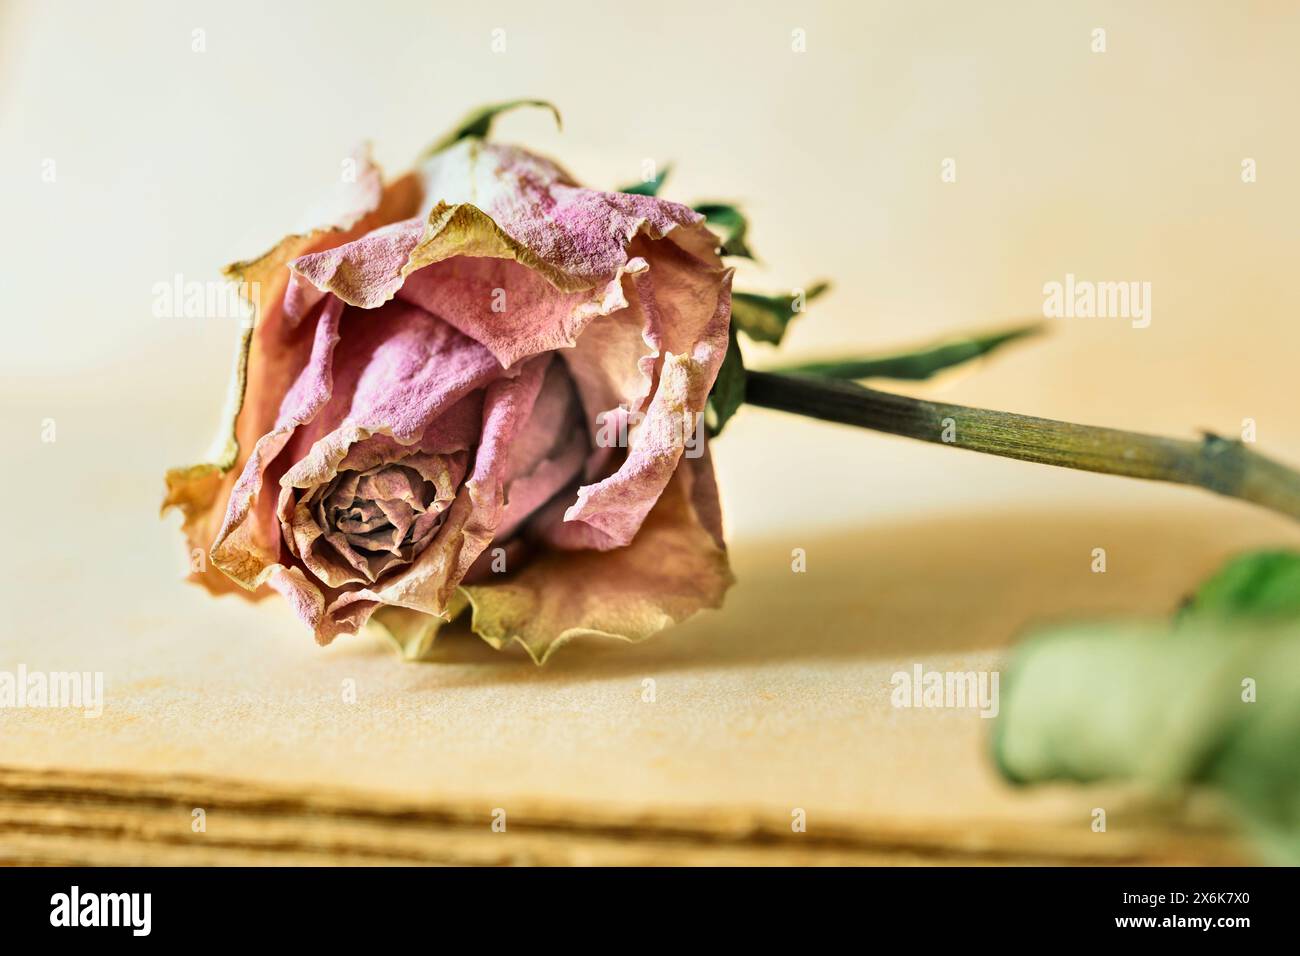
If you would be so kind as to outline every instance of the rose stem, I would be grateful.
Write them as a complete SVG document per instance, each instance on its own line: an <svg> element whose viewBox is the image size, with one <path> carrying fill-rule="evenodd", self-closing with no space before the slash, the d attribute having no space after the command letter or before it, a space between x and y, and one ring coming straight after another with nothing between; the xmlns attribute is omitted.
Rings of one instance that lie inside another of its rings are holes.
<svg viewBox="0 0 1300 956"><path fill-rule="evenodd" d="M746 374L746 402L758 406L1014 459L1102 473L1196 486L1226 496L1238 498L1300 520L1300 474L1245 447L1242 443L1207 434L1202 442L1181 440L911 398L850 383L749 370Z"/></svg>

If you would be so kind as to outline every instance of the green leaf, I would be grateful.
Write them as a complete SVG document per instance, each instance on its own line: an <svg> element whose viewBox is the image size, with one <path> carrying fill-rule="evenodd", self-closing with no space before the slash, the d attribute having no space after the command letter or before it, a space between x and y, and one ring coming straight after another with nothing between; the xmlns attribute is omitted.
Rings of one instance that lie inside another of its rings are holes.
<svg viewBox="0 0 1300 956"><path fill-rule="evenodd" d="M1127 780L1141 783L1156 794L1171 794L1196 785L1219 791L1276 862L1300 863L1300 680L1300 554L1268 550L1235 558L1203 584L1173 624L1133 623L1078 624L1044 631L1023 642L1014 654L1002 691L993 744L995 761L1005 777L1016 782Z"/></svg>
<svg viewBox="0 0 1300 956"><path fill-rule="evenodd" d="M1200 586L1180 612L1179 623L1217 617L1300 620L1300 553L1281 550L1248 553L1231 560L1216 574Z"/></svg>
<svg viewBox="0 0 1300 956"><path fill-rule="evenodd" d="M668 164L652 179L620 188L618 192L637 195L656 196L663 185L671 170L671 164Z"/></svg>
<svg viewBox="0 0 1300 956"><path fill-rule="evenodd" d="M779 344L789 324L795 316L803 312L806 304L822 294L830 287L828 282L819 281L806 290L795 290L781 295L770 295L742 292L732 292L732 325L754 340L774 344Z"/></svg>
<svg viewBox="0 0 1300 956"><path fill-rule="evenodd" d="M931 346L884 356L806 363L777 368L772 371L839 379L886 378L908 380L923 380L944 369L985 355L1007 344L1043 332L1044 323L1035 323L985 334L969 335L939 342Z"/></svg>
<svg viewBox="0 0 1300 956"><path fill-rule="evenodd" d="M734 326L730 331L728 348L707 402L705 412L705 424L712 436L720 434L726 423L744 402L745 392L745 370Z"/></svg>
<svg viewBox="0 0 1300 956"><path fill-rule="evenodd" d="M722 254L753 259L755 258L745 242L748 225L747 219L736 206L724 203L700 203L693 207L695 211L705 216L707 223L718 228L722 232L723 240L721 247Z"/></svg>
<svg viewBox="0 0 1300 956"><path fill-rule="evenodd" d="M532 99L518 99L485 106L472 111L451 131L425 150L421 158L427 158L463 139L471 137L486 138L496 117L504 112L527 106L538 107L550 110L554 116L558 127L562 126L561 117L557 108L547 101Z"/></svg>
<svg viewBox="0 0 1300 956"><path fill-rule="evenodd" d="M1300 690L1300 626L1221 621L1178 628L1135 625L1079 625L1043 633L1017 651L1002 689L994 741L995 762L1009 780L1020 782L1127 780L1158 797L1171 797L1194 785L1218 791L1275 862L1300 863Z"/></svg>

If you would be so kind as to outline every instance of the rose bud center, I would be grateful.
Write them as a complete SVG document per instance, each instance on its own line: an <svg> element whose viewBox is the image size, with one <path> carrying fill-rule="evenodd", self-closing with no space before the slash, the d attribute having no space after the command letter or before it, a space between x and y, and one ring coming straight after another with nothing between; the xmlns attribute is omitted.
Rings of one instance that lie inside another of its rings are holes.
<svg viewBox="0 0 1300 956"><path fill-rule="evenodd" d="M437 487L413 468L391 463L364 471L342 471L327 483L312 490L306 501L325 539L351 567L372 581L394 566L408 564L435 535L442 523L446 499L439 496Z"/></svg>

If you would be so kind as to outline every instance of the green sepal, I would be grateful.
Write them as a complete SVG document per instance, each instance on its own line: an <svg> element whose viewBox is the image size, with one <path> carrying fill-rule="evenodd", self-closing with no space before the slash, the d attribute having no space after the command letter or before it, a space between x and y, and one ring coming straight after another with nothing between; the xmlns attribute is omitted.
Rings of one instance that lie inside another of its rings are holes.
<svg viewBox="0 0 1300 956"><path fill-rule="evenodd" d="M651 196L657 196L672 168L669 163L652 179L622 187L616 191L628 194Z"/></svg>
<svg viewBox="0 0 1300 956"><path fill-rule="evenodd" d="M983 356L1009 343L1040 333L1044 327L1041 322L989 333L963 336L942 341L930 346L883 356L804 363L776 368L771 371L838 379L857 380L872 378L884 378L906 380L923 380L942 370Z"/></svg>
<svg viewBox="0 0 1300 956"><path fill-rule="evenodd" d="M550 110L556 121L557 127L562 127L561 117L557 108L548 101L532 99L518 99L480 107L472 111L452 130L424 151L421 158L425 159L468 137L486 138L496 117L502 113L521 107L529 106L542 108Z"/></svg>
<svg viewBox="0 0 1300 956"><path fill-rule="evenodd" d="M705 410L705 424L712 436L720 434L726 423L745 401L745 370L734 325L730 330L728 348L709 396Z"/></svg>
<svg viewBox="0 0 1300 956"><path fill-rule="evenodd" d="M732 292L732 324L753 340L773 344L780 343L789 324L795 316L802 313L806 304L824 293L831 286L825 281L819 281L806 290L793 290L789 293L774 295L743 292Z"/></svg>
<svg viewBox="0 0 1300 956"><path fill-rule="evenodd" d="M695 211L705 216L706 222L720 230L724 238L719 251L724 255L741 257L752 259L756 258L746 244L748 220L737 206L725 203L700 203L693 207Z"/></svg>

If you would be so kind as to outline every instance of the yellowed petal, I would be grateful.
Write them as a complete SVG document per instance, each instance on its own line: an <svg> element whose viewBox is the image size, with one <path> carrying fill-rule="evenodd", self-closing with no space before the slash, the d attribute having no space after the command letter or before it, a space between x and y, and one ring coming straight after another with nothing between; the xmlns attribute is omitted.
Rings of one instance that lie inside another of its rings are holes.
<svg viewBox="0 0 1300 956"><path fill-rule="evenodd" d="M369 618L366 627L379 636L390 642L401 658L407 661L427 660L440 629L460 616L469 605L463 595L456 595L450 604L445 618L398 606L381 607Z"/></svg>
<svg viewBox="0 0 1300 956"><path fill-rule="evenodd" d="M707 526L713 505L700 500L716 493L711 481L705 483L699 459L682 464L629 546L610 551L553 552L538 559L504 581L462 586L473 608L471 625L476 633L498 650L517 640L539 664L567 641L579 636L610 637L632 642L643 640L705 608L718 608L733 579L725 552Z"/></svg>
<svg viewBox="0 0 1300 956"><path fill-rule="evenodd" d="M171 469L165 475L166 491L161 511L177 508L183 513L182 529L192 552L206 557L222 524L225 508L236 479L256 441L271 429L290 376L286 363L297 356L287 356L278 348L260 348L259 338L269 338L284 322L282 301L289 279L288 262L296 257L354 239L389 222L412 215L422 200L419 178L409 174L385 187L366 149L355 156L357 174L354 182L345 183L339 198L319 214L326 225L287 237L257 259L234 263L224 270L228 277L243 284L254 310L254 325L241 329L222 424L204 463ZM218 593L243 590L205 558L193 562L189 578Z"/></svg>

